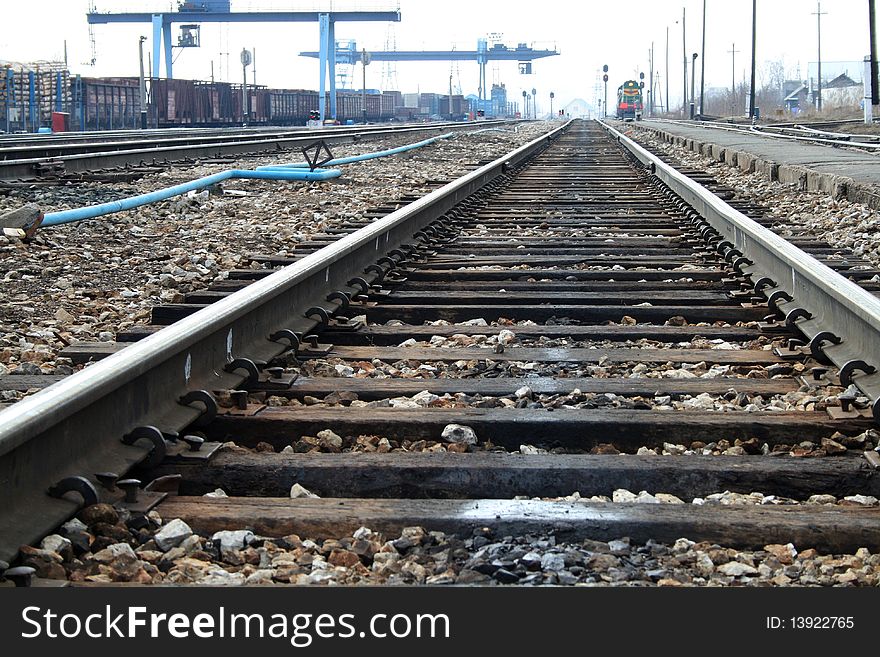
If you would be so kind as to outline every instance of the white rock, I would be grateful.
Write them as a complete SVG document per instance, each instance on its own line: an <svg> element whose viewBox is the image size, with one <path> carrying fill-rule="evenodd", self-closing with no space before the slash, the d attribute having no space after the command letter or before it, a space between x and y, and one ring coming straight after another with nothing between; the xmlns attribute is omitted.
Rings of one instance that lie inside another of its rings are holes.
<svg viewBox="0 0 880 657"><path fill-rule="evenodd" d="M468 426L456 424L447 424L444 428L440 436L444 441L454 443L462 443L474 446L477 442L477 438L473 429Z"/></svg>
<svg viewBox="0 0 880 657"><path fill-rule="evenodd" d="M682 445L667 443L663 443L663 450L669 454L674 455L683 455L687 449Z"/></svg>
<svg viewBox="0 0 880 657"><path fill-rule="evenodd" d="M398 345L400 347L413 347L417 345L417 341L413 338L411 338L406 340Z"/></svg>
<svg viewBox="0 0 880 657"><path fill-rule="evenodd" d="M539 454L547 454L548 452L546 449L538 448L531 445L520 445L519 450L521 454L526 454L530 455Z"/></svg>
<svg viewBox="0 0 880 657"><path fill-rule="evenodd" d="M625 503L634 502L637 497L634 493L625 489L618 489L613 492L612 497L612 501L616 503Z"/></svg>
<svg viewBox="0 0 880 657"><path fill-rule="evenodd" d="M488 326L488 322L483 318L478 318L474 319L468 320L456 323L456 325L463 326Z"/></svg>
<svg viewBox="0 0 880 657"><path fill-rule="evenodd" d="M88 526L77 518L74 518L64 523L61 528L64 533L72 533L80 531L88 531Z"/></svg>
<svg viewBox="0 0 880 657"><path fill-rule="evenodd" d="M216 542L220 541L221 550L229 551L242 549L251 543L255 537L253 533L249 530L225 530L219 531L212 535L212 541Z"/></svg>
<svg viewBox="0 0 880 657"><path fill-rule="evenodd" d="M294 483L290 490L290 499L309 498L319 498L319 496L313 493L298 483Z"/></svg>
<svg viewBox="0 0 880 657"><path fill-rule="evenodd" d="M502 345L506 345L516 339L516 336L514 332L506 329L499 331L498 342L502 344Z"/></svg>
<svg viewBox="0 0 880 657"><path fill-rule="evenodd" d="M317 438L324 444L328 445L337 449L341 449L343 444L343 439L333 431L328 429L317 432Z"/></svg>
<svg viewBox="0 0 880 657"><path fill-rule="evenodd" d="M274 584L273 577L273 571L268 569L262 569L254 572L246 578L245 583L247 586L260 585L265 585Z"/></svg>
<svg viewBox="0 0 880 657"><path fill-rule="evenodd" d="M204 497L217 498L225 498L229 496L220 488L215 489L215 490L204 495Z"/></svg>
<svg viewBox="0 0 880 657"><path fill-rule="evenodd" d="M734 561L732 561L717 567L717 571L722 574L727 576L738 577L745 575L756 575L758 571L750 565Z"/></svg>
<svg viewBox="0 0 880 657"><path fill-rule="evenodd" d="M413 396L412 399L417 404L422 407L427 407L433 402L439 399L439 396L430 392L426 390Z"/></svg>
<svg viewBox="0 0 880 657"><path fill-rule="evenodd" d="M861 505L869 506L873 506L878 504L878 499L877 497L858 494L856 495L849 496L842 498L846 501Z"/></svg>
<svg viewBox="0 0 880 657"><path fill-rule="evenodd" d="M532 389L528 386L523 386L515 391L515 398L520 399L531 398L533 393Z"/></svg>
<svg viewBox="0 0 880 657"><path fill-rule="evenodd" d="M58 554L70 549L73 546L70 540L57 534L53 534L46 537L41 541L40 548Z"/></svg>
<svg viewBox="0 0 880 657"><path fill-rule="evenodd" d="M660 502L655 496L650 494L645 491L640 491L633 501L636 503L647 504L659 504Z"/></svg>
<svg viewBox="0 0 880 657"><path fill-rule="evenodd" d="M181 542L193 534L192 530L185 522L177 517L166 524L154 535L154 539L159 547L162 551L167 551L174 547L178 546Z"/></svg>

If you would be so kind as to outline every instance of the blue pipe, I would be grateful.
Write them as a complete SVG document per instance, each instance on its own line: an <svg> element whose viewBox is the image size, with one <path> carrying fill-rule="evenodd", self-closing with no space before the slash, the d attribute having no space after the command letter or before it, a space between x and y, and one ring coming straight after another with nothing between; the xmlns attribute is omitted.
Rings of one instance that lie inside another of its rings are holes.
<svg viewBox="0 0 880 657"><path fill-rule="evenodd" d="M298 181L302 180L321 181L335 178L341 175L341 171L334 169L317 169L313 171L271 171L229 170L178 185L119 200L96 205L73 209L46 213L40 226L51 226L93 218L121 211L128 210L183 194L187 192L213 185L226 180L236 178L287 181Z"/></svg>
<svg viewBox="0 0 880 657"><path fill-rule="evenodd" d="M339 158L328 161L322 166L336 166L398 154L426 146L435 143L440 140L451 138L454 134L453 132L442 135L392 149L343 158ZM258 171L268 171L298 169L306 168L310 165L304 162L262 166L255 169Z"/></svg>
<svg viewBox="0 0 880 657"><path fill-rule="evenodd" d="M263 166L253 170L229 170L171 187L111 202L67 210L45 213L41 226L51 226L93 218L131 209L166 199L198 189L210 186L229 179L236 178L288 181L306 180L320 181L338 177L342 174L338 169L317 169L307 172L308 162ZM452 137L454 133L449 133L388 150L331 160L324 165L340 165L398 154L435 143L440 140Z"/></svg>

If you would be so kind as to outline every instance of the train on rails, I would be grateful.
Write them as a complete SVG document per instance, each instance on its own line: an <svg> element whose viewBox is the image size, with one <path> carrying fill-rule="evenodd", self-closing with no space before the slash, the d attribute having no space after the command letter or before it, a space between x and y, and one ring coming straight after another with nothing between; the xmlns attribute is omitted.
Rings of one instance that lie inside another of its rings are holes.
<svg viewBox="0 0 880 657"><path fill-rule="evenodd" d="M635 80L628 80L621 85L618 89L617 96L617 115L619 119L628 120L641 120L643 106L642 97L642 83Z"/></svg>

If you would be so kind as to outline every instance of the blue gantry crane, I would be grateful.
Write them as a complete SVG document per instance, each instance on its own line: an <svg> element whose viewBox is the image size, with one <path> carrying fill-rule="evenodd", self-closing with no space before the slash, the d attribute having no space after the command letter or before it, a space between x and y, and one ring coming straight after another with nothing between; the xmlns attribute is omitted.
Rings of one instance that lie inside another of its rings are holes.
<svg viewBox="0 0 880 657"><path fill-rule="evenodd" d="M330 94L330 116L336 118L335 43L335 23L340 22L362 22L367 21L400 22L400 10L330 11L231 11L230 0L200 0L179 2L177 11L154 13L100 13L93 10L87 14L88 25L119 23L151 23L153 30L153 75L159 77L161 55L164 50L166 78L173 78L171 27L173 23L185 24L189 35L194 26L205 23L317 22L319 26L319 57L320 81L319 85L321 120L325 119L326 79L329 74Z"/></svg>
<svg viewBox="0 0 880 657"><path fill-rule="evenodd" d="M498 42L489 47L487 39L479 39L476 50L422 51L369 51L371 61L476 61L479 66L479 84L478 88L480 100L485 100L486 89L486 66L489 61L514 61L519 62L521 73L531 73L531 62L536 59L557 55L559 51L545 49L541 50L533 49L525 43L519 43L514 49ZM334 61L341 64L354 64L361 61L361 54L355 41L349 40L337 45ZM299 52L301 56L315 58L323 56L318 52Z"/></svg>

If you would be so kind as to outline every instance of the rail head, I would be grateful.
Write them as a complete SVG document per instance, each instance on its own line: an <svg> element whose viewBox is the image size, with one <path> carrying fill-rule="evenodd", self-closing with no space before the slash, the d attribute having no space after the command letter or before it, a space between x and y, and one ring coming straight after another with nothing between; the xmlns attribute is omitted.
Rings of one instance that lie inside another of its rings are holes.
<svg viewBox="0 0 880 657"><path fill-rule="evenodd" d="M880 299L822 263L789 242L735 209L698 183L692 180L605 122L599 123L658 178L692 207L753 263L742 268L755 281L767 277L775 283L764 291L768 296L777 291L786 292L793 300L777 303L778 309L787 314L799 308L806 310L812 317L797 320L794 326L810 340L827 331L841 340L839 344L825 343L820 349L835 366L842 368L848 363L863 361L880 370ZM880 397L880 373L857 375L852 382L875 403L875 419Z"/></svg>

